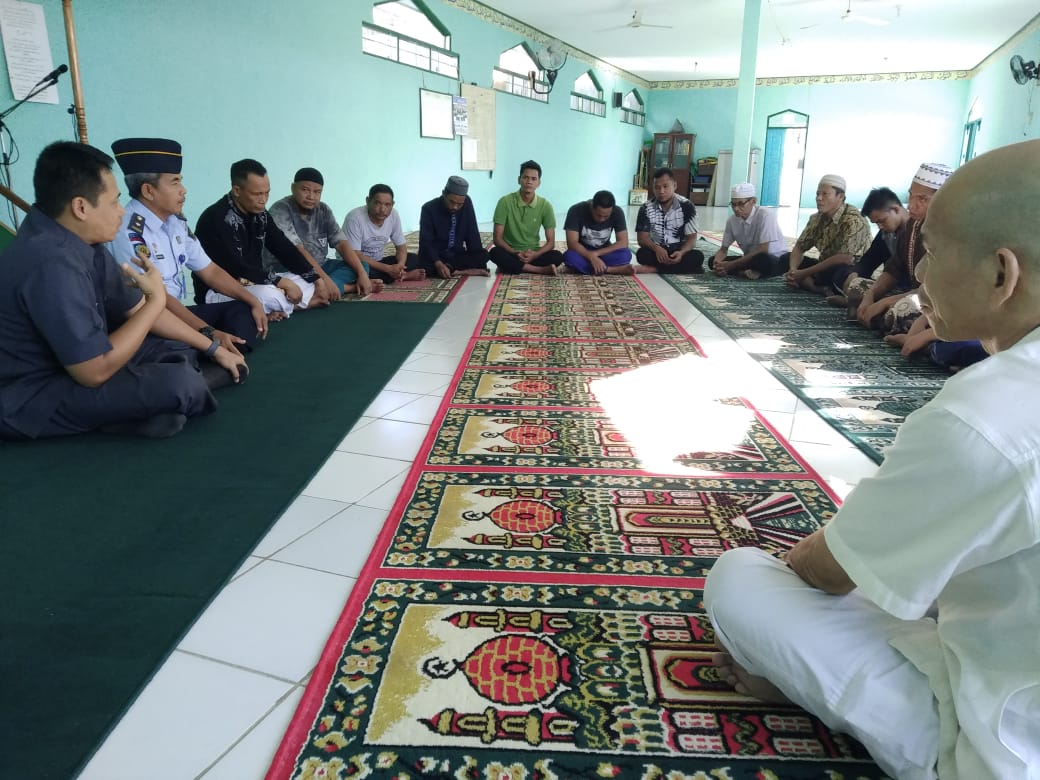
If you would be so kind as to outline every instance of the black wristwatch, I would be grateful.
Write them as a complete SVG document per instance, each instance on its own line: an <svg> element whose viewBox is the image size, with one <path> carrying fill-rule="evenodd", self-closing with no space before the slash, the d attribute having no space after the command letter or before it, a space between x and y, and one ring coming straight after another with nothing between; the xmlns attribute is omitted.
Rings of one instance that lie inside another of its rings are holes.
<svg viewBox="0 0 1040 780"><path fill-rule="evenodd" d="M210 338L214 338L215 328L209 325L206 325L198 329L198 332L205 336Z"/></svg>

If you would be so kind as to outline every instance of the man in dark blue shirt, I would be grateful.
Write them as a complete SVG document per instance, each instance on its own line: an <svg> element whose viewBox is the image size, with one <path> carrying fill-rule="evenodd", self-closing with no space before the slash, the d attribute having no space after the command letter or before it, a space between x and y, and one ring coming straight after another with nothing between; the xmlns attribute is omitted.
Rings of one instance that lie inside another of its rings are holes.
<svg viewBox="0 0 1040 780"><path fill-rule="evenodd" d="M11 245L0 255L0 439L29 439L98 430L156 437L175 435L189 416L209 413L216 405L198 365L197 349L219 365L210 367L238 381L245 362L165 311L165 289L160 271L146 258L137 263L143 273L126 265L119 267L103 244L114 239L124 213L111 167L114 160L92 146L60 141L42 150L33 175L36 202Z"/></svg>
<svg viewBox="0 0 1040 780"><path fill-rule="evenodd" d="M487 267L488 255L482 244L472 201L468 196L468 182L460 176L450 176L441 196L426 203L421 207L419 245L419 266L430 275L435 273L442 278L449 278L453 275L489 275Z"/></svg>

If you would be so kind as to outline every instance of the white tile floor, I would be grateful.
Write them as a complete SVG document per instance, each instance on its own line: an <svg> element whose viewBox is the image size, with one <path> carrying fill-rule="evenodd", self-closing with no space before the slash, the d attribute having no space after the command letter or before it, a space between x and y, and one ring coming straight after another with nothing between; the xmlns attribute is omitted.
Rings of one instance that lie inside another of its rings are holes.
<svg viewBox="0 0 1040 780"><path fill-rule="evenodd" d="M81 780L187 780L247 780L262 778L333 625L396 498L476 324L494 279L471 278L411 355L299 496L184 638L80 775ZM874 463L822 421L665 282L654 276L641 276L649 289L728 374L738 375L744 394L841 496L876 469ZM721 229L727 214L724 209L700 209L703 229ZM789 236L804 223L808 213L787 215Z"/></svg>

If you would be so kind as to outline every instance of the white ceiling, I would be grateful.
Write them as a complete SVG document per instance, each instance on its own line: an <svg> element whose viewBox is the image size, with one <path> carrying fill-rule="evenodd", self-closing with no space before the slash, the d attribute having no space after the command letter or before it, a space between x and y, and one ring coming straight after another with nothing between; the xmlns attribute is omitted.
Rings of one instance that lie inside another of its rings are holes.
<svg viewBox="0 0 1040 780"><path fill-rule="evenodd" d="M895 72L970 70L1032 20L1040 10L1037 0L761 0L756 76L760 78ZM480 0L485 5L648 81L737 78L739 73L744 4L739 0ZM671 29L635 28L607 29L629 23L637 9L644 24L671 25Z"/></svg>

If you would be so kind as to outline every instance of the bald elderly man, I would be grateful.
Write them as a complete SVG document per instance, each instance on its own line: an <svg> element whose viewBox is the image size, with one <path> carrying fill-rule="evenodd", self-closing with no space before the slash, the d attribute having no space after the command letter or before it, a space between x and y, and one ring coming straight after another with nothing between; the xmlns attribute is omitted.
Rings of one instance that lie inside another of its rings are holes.
<svg viewBox="0 0 1040 780"><path fill-rule="evenodd" d="M714 658L721 677L750 697L794 701L834 728L858 738L882 768L895 778L1036 779L1040 765L1040 442L1040 273L1040 237L1035 230L1034 205L1040 197L1040 141L1027 141L984 154L956 171L935 195L921 233L927 252L917 267L923 313L942 340L980 339L991 357L951 377L933 400L907 418L875 477L861 481L829 524L792 547L783 562L754 547L731 550L719 558L708 577L703 598L721 651Z"/></svg>
<svg viewBox="0 0 1040 780"><path fill-rule="evenodd" d="M820 179L816 194L817 213L811 216L791 252L784 255L788 262L788 270L784 277L787 286L825 294L833 290L838 270L854 263L868 250L872 239L866 218L853 206L846 203L846 180L837 174L827 174ZM819 252L819 260L806 259L804 253L815 247Z"/></svg>

